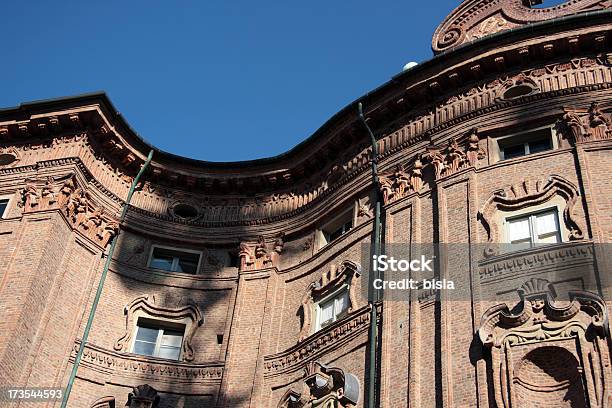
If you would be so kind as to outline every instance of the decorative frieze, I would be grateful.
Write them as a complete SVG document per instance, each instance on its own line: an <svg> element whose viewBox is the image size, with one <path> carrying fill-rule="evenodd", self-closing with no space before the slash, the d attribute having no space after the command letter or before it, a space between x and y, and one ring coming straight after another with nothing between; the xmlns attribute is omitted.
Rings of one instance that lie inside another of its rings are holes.
<svg viewBox="0 0 612 408"><path fill-rule="evenodd" d="M175 380L186 381L190 383L205 383L209 382L218 383L222 379L224 367L222 362L202 363L186 363L155 359L154 361L145 357L131 354L125 355L93 345L88 343L85 347L81 364L99 369L110 374L119 374L125 376L131 376L140 377L144 376L169 381ZM80 346L80 341L76 341L71 354L71 362L73 362Z"/></svg>

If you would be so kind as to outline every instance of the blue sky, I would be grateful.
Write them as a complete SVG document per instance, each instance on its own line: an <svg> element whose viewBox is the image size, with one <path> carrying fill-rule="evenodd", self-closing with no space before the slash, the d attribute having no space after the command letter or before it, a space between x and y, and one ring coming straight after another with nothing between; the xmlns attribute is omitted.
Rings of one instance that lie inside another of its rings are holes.
<svg viewBox="0 0 612 408"><path fill-rule="evenodd" d="M208 161L234 161L273 156L289 149L309 136L342 107L391 78L409 61L421 61L431 58L430 42L434 30L447 14L459 4L457 0L375 2L358 0L318 1L146 1L109 1L57 1L5 2L0 33L5 40L0 74L3 79L0 107L11 107L23 102L104 90L134 129L158 148L177 154Z"/></svg>

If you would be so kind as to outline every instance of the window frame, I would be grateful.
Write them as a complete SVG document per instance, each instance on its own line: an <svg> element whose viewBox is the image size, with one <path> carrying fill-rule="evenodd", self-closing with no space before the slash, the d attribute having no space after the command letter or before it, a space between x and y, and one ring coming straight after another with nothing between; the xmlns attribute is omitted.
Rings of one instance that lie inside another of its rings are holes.
<svg viewBox="0 0 612 408"><path fill-rule="evenodd" d="M337 241L346 235L356 227L356 206L354 202L350 207L341 212L336 216L332 218L317 229L318 240L317 250L320 250ZM345 218L347 219L343 222L340 222L340 225L331 232L335 232L340 228L344 228L350 221L351 227L340 235L333 239L330 239L331 234L328 230L330 225L335 224Z"/></svg>
<svg viewBox="0 0 612 408"><path fill-rule="evenodd" d="M145 316L138 316L134 325L132 340L130 346L130 353L139 356L147 358L156 358L171 361L182 361L183 357L183 344L184 344L188 326L185 322L172 322L164 320L149 318ZM136 353L135 348L137 340L138 331L141 321L144 325L154 326L152 327L145 327L159 330L158 331L153 355ZM159 356L159 350L161 346L161 340L163 337L164 330L173 331L178 331L182 330L181 343L179 347L179 354L177 359L173 359Z"/></svg>
<svg viewBox="0 0 612 408"><path fill-rule="evenodd" d="M524 249L531 249L538 246L549 245L555 245L551 243L544 243L538 242L539 238L539 234L537 232L537 228L534 221L538 215L542 215L547 213L551 213L555 215L556 233L558 239L558 243L563 243L563 232L560 220L560 211L559 207L555 205L530 212L526 212L519 214L511 215L504 218L504 235L506 244L513 245L510 235L510 222L522 219L527 219L529 224L530 242L529 248Z"/></svg>
<svg viewBox="0 0 612 408"><path fill-rule="evenodd" d="M203 251L175 247L153 244L151 247L146 267L158 271L162 271L170 273L179 273L187 275L198 275L200 271L201 264L203 255ZM197 254L198 256L198 260L195 272L193 273L185 272L181 272L173 269L178 265L178 257L174 256L173 259L171 270L161 269L163 268L157 268L151 265L153 259L153 255L156 248L179 252Z"/></svg>
<svg viewBox="0 0 612 408"><path fill-rule="evenodd" d="M10 209L12 202L13 199L15 195L13 194L9 194L5 195L0 195L0 201L3 200L7 200L7 204L4 210L0 215L0 219L5 219L9 209Z"/></svg>
<svg viewBox="0 0 612 408"><path fill-rule="evenodd" d="M318 300L314 305L316 316L314 333L318 332L328 326L345 317L344 316L340 318L335 314L336 302L340 297L346 294L347 303L346 307L344 311L348 312L351 306L350 304L351 300L350 301L349 284L343 284L338 288L334 291ZM334 300L333 313L333 318L331 322L325 326L322 326L321 318L322 312L321 304L322 305L329 302L330 300Z"/></svg>
<svg viewBox="0 0 612 408"><path fill-rule="evenodd" d="M559 149L558 137L554 127L552 124L535 127L515 133L495 137L491 137L494 141L497 152L497 160L498 162L522 158L536 154L544 153L553 151ZM522 142L512 143L506 143L513 139L519 139L526 136L531 133L541 131L543 130L548 130L550 140L551 148L542 152L532 153L529 152L529 144L532 140L527 139ZM508 148L517 146L522 145L525 153L524 155L511 158L505 158L505 150ZM504 144L508 144L505 147Z"/></svg>

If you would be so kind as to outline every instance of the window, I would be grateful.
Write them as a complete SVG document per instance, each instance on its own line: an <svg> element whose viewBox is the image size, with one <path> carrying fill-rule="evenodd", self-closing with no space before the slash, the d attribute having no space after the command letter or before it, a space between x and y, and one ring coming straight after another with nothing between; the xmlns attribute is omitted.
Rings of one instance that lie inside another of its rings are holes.
<svg viewBox="0 0 612 408"><path fill-rule="evenodd" d="M518 249L531 248L538 244L548 244L561 242L561 238L557 210L553 209L518 217L506 219L508 242L515 245L513 249Z"/></svg>
<svg viewBox="0 0 612 408"><path fill-rule="evenodd" d="M553 149L553 140L550 128L544 128L499 140L500 158L504 160L542 152Z"/></svg>
<svg viewBox="0 0 612 408"><path fill-rule="evenodd" d="M353 212L349 211L325 225L325 226L321 228L320 233L321 235L319 248L339 238L345 234L353 228Z"/></svg>
<svg viewBox="0 0 612 408"><path fill-rule="evenodd" d="M152 252L149 263L149 267L172 272L181 272L193 274L197 273L200 260L200 253L192 251L183 251L162 247L154 246Z"/></svg>
<svg viewBox="0 0 612 408"><path fill-rule="evenodd" d="M333 295L321 301L317 305L317 322L316 329L317 331L342 318L348 314L349 300L348 289L346 286Z"/></svg>
<svg viewBox="0 0 612 408"><path fill-rule="evenodd" d="M148 321L143 319L139 319L136 329L136 333L133 348L133 353L141 355L157 357L174 360L179 360L180 356L184 333L185 329L183 325L177 325L173 328L160 326L153 321Z"/></svg>
<svg viewBox="0 0 612 408"><path fill-rule="evenodd" d="M3 199L0 199L0 218L4 218L6 214L9 202L9 199L7 198Z"/></svg>

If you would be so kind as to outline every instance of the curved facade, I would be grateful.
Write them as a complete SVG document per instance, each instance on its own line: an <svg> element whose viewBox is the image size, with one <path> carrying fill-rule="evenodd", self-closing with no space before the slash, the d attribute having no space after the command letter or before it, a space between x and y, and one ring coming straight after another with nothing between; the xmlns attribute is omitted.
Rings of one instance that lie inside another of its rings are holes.
<svg viewBox="0 0 612 408"><path fill-rule="evenodd" d="M247 162L213 163L178 157L152 147L132 130L103 93L29 103L0 111L0 272L0 384L28 387L66 387L110 245L116 238L116 246L68 405L72 407L301 407L364 407L371 391L380 407L561 407L612 406L608 315L612 230L612 153L612 70L610 1L572 0L550 8L525 0L467 0L448 16L433 35L434 58L402 73L339 112L307 140L281 156ZM383 249L421 244L459 245L464 251L438 250L433 278L454 282L458 291L414 289L402 301L385 297L372 305L364 294L369 287L368 254L376 200L381 200ZM380 187L375 194L372 183L370 139L358 115L359 102L378 141ZM131 184L152 149L153 157L135 191L123 224L119 217ZM370 366L369 331L375 314L377 329L374 391L368 389ZM13 407L32 403L12 401Z"/></svg>

